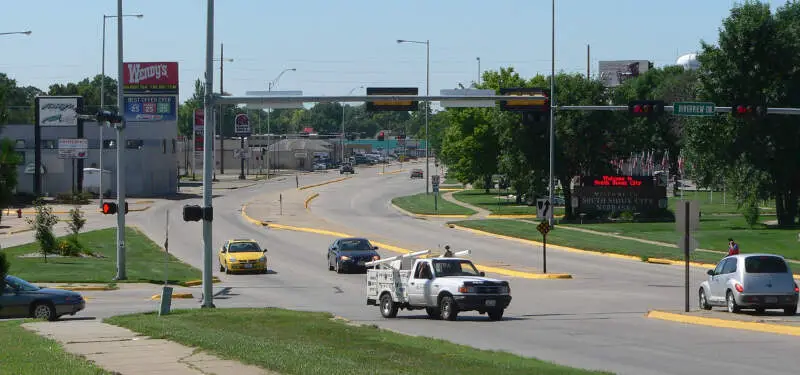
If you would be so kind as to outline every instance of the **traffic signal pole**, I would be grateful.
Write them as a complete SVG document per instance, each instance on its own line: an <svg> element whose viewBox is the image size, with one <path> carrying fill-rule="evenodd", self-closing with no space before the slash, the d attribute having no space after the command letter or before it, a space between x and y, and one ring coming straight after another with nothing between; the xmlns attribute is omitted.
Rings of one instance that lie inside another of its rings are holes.
<svg viewBox="0 0 800 375"><path fill-rule="evenodd" d="M203 260L202 279L203 297L202 308L214 308L213 300L212 259L212 218L213 214L212 201L212 172L214 168L212 150L213 146L215 122L213 114L214 99L213 88L213 66L214 18L214 0L207 0L206 58L204 104L205 117L204 136L204 165L203 188L203 223L202 227L203 241Z"/></svg>
<svg viewBox="0 0 800 375"><path fill-rule="evenodd" d="M117 206L121 208L125 207L125 197L126 191L124 155L126 149L124 130L125 123L124 119L123 70L123 23L122 0L118 0L117 5L118 31L117 35L118 41L118 79L117 98L119 110L122 114L121 122L116 126L117 134L116 157L117 161ZM117 261L117 272L115 280L127 280L126 265L125 226L125 210L121 209L117 214L117 241L116 245ZM100 178L102 179L102 164ZM102 144L100 153L102 153Z"/></svg>

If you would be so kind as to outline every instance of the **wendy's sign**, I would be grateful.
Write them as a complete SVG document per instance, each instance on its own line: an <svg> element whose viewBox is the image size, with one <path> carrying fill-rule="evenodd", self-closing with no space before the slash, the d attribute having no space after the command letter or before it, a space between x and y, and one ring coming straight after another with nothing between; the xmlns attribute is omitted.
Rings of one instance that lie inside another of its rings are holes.
<svg viewBox="0 0 800 375"><path fill-rule="evenodd" d="M123 94L141 93L154 94L169 94L178 95L178 89L179 79L177 62L132 62L123 64Z"/></svg>

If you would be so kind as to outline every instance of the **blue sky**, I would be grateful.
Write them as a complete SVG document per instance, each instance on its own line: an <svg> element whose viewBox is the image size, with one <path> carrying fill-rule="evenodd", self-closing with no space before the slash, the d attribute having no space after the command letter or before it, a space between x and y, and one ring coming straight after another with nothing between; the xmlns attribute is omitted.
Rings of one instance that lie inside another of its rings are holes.
<svg viewBox="0 0 800 375"><path fill-rule="evenodd" d="M550 72L550 0L430 0L378 1L352 0L217 0L215 6L215 56L219 58L219 45L224 42L224 56L235 60L225 63L224 90L240 96L249 90L261 90L285 68L296 68L297 72L287 72L280 80L277 90L301 90L307 95L344 95L358 86L415 86L425 93L425 45L397 44L396 39L431 40L431 94L476 80L478 69L476 57L480 57L482 71L512 65L524 76ZM658 66L673 64L679 55L699 50L699 40L715 43L721 23L735 2L726 0L674 0L667 2L636 0L556 0L556 70L571 72L586 72L586 44L591 45L591 71L596 73L598 60L648 59ZM116 15L116 0L0 0L0 32L32 30L32 35L0 36L0 70L23 85L32 85L45 90L50 84L75 81L101 73L102 14ZM194 80L204 75L206 0L124 0L123 13L144 13L144 19L124 18L124 61L179 61L181 100L191 95ZM106 42L106 74L116 78L116 19L108 19ZM214 90L219 91L219 62L215 62ZM770 1L774 8L786 1Z"/></svg>

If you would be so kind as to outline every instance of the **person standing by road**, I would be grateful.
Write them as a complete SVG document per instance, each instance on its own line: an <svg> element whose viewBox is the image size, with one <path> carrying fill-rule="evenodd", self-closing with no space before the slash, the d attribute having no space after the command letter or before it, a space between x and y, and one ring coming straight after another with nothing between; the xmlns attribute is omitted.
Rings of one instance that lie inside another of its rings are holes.
<svg viewBox="0 0 800 375"><path fill-rule="evenodd" d="M729 247L728 256L735 255L739 254L740 253L738 244L731 238L728 239L729 243Z"/></svg>

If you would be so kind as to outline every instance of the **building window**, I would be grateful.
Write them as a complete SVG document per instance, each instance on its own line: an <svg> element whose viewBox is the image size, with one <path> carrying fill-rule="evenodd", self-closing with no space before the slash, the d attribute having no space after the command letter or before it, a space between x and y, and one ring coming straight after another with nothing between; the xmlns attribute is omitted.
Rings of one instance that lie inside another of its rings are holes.
<svg viewBox="0 0 800 375"><path fill-rule="evenodd" d="M41 144L42 149L57 149L57 144L56 140L43 140L42 139Z"/></svg>
<svg viewBox="0 0 800 375"><path fill-rule="evenodd" d="M129 149L135 149L139 150L142 149L143 145L143 140L135 139L131 139L133 140L127 140L126 143L126 148Z"/></svg>
<svg viewBox="0 0 800 375"><path fill-rule="evenodd" d="M15 145L15 149L25 149L26 147L26 141L23 139L17 139Z"/></svg>

